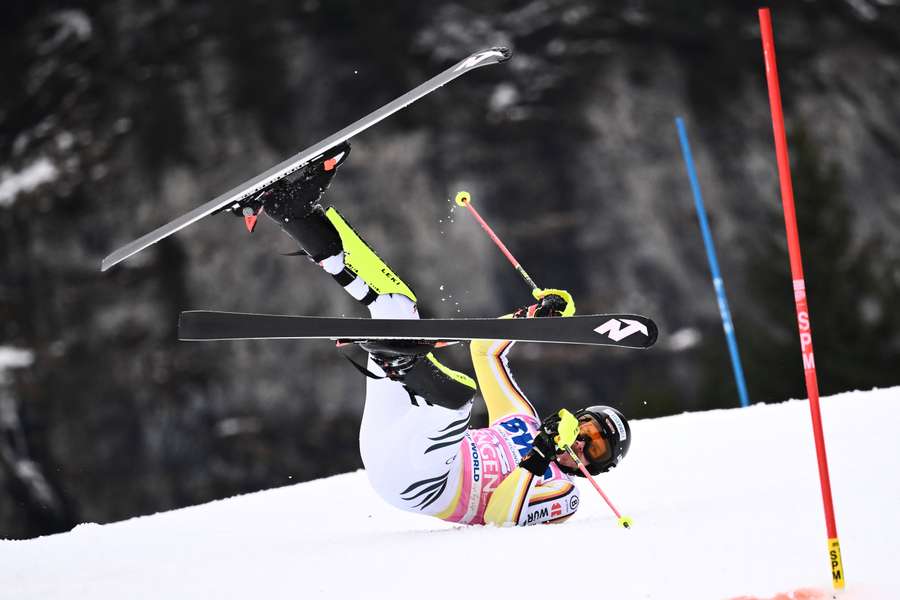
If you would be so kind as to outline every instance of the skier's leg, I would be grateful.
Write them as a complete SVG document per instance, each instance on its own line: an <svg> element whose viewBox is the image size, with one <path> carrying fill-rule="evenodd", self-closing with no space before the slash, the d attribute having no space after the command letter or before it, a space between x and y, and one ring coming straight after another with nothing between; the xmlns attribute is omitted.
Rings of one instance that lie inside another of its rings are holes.
<svg viewBox="0 0 900 600"><path fill-rule="evenodd" d="M380 341L363 344L370 354L367 368L381 379L367 379L366 401L360 432L360 451L371 484L384 499L398 508L446 518L453 514L460 499L461 480L464 464L462 453L467 451L466 437L475 389L475 382L467 376L444 366L431 353L416 347L416 342L401 343Z"/></svg>
<svg viewBox="0 0 900 600"><path fill-rule="evenodd" d="M366 402L360 433L361 455L372 485L388 502L400 508L439 515L456 497L462 462L458 457L468 424L476 385L472 379L443 365L428 350L411 352L390 342L369 345L368 369L382 379L368 379ZM295 180L270 191L265 201L266 212L327 272L352 296L367 306L373 318L418 318L415 295L334 208L324 209L318 203L350 147L340 146L325 154L324 164L309 165Z"/></svg>
<svg viewBox="0 0 900 600"><path fill-rule="evenodd" d="M333 207L324 210L319 203L339 167L349 154L349 145L344 143L326 152L321 160L311 164L269 191L264 201L266 212L327 272L352 296L368 307L372 318L418 318L415 294L375 252ZM422 396L427 402L455 409L471 399L474 383L469 377L445 367L430 353L396 351L390 342L368 348L379 361L369 369L389 368L388 378L403 382L413 395Z"/></svg>
<svg viewBox="0 0 900 600"><path fill-rule="evenodd" d="M333 207L324 210L319 202L330 184L337 170L349 154L349 144L344 143L326 152L322 159L308 165L296 175L289 176L268 190L264 199L265 210L304 251L327 272L353 297L369 308L373 318L417 318L416 298L412 291L385 263Z"/></svg>
<svg viewBox="0 0 900 600"><path fill-rule="evenodd" d="M383 500L398 508L422 514L446 517L453 513L460 498L461 480L465 462L462 453L468 449L467 433L472 405L471 400L455 409L438 406L429 406L420 397L412 398L402 383L385 378L380 380L368 379L365 408L360 433L360 451L370 483Z"/></svg>
<svg viewBox="0 0 900 600"><path fill-rule="evenodd" d="M264 201L265 210L302 249L339 283L352 296L368 307L372 318L418 318L415 294L376 253L334 207L324 210L319 203L339 167L349 154L349 144L344 143L326 152L321 160L311 163L297 174L288 177L267 192ZM380 347L371 349L374 355L399 364L390 378L405 381L415 394L426 397L429 402L456 408L469 399L474 385L469 377L445 367L429 352L396 352L389 342ZM453 390L457 386L462 386L462 390ZM459 400L461 393L466 399ZM387 366L382 360L381 367Z"/></svg>

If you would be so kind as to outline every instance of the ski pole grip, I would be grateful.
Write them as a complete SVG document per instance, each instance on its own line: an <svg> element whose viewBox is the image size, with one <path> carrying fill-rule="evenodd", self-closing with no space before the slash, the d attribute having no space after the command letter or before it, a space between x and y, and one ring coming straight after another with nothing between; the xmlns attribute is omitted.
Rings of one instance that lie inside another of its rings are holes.
<svg viewBox="0 0 900 600"><path fill-rule="evenodd" d="M470 201L470 194L465 191L461 191L456 194L455 200L456 204L460 206L466 206Z"/></svg>
<svg viewBox="0 0 900 600"><path fill-rule="evenodd" d="M560 409L558 413L560 420L558 427L558 434L555 439L558 448L564 450L571 451L571 446L577 438L579 430L579 423L575 416L569 411L565 409Z"/></svg>

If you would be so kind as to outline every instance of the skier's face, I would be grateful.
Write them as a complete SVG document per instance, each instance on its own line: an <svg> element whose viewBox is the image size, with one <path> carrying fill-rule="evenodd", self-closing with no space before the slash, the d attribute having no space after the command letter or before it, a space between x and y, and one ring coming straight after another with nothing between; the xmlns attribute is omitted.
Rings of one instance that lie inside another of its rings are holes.
<svg viewBox="0 0 900 600"><path fill-rule="evenodd" d="M582 440L576 440L571 447L583 465L589 462L584 453L585 442ZM566 452L557 456L557 463L571 469L577 469L577 466L575 462Z"/></svg>

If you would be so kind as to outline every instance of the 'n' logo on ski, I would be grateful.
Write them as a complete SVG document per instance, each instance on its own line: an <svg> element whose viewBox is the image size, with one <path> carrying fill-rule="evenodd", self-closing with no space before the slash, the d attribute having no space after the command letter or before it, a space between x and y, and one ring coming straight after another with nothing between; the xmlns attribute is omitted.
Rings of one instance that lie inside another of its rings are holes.
<svg viewBox="0 0 900 600"><path fill-rule="evenodd" d="M636 320L624 318L620 319L614 318L607 321L593 330L600 335L605 335L615 342L619 342L624 339L636 333L641 333L647 337L651 337L646 325ZM623 329L622 325L623 323L627 325Z"/></svg>

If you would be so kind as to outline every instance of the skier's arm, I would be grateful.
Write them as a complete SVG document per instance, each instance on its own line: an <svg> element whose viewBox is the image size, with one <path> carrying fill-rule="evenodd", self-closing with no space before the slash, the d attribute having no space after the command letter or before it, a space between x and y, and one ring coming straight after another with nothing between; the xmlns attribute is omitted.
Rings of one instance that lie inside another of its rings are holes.
<svg viewBox="0 0 900 600"><path fill-rule="evenodd" d="M517 467L502 482L494 491L489 500L484 515L485 524L506 525L515 525L519 523L528 497L535 482L535 476L527 470Z"/></svg>
<svg viewBox="0 0 900 600"><path fill-rule="evenodd" d="M508 363L507 354L515 343L507 340L475 340L470 345L471 357L487 408L489 423L493 423L498 419L511 414L538 415L513 378ZM534 296L540 302L499 318L557 316L569 316L574 314L575 308L571 295L563 290L534 290Z"/></svg>
<svg viewBox="0 0 900 600"><path fill-rule="evenodd" d="M507 354L515 342L504 340L475 340L470 345L470 351L479 386L488 410L488 422L493 423L505 416L513 414L536 416L536 412L515 381L509 369Z"/></svg>

